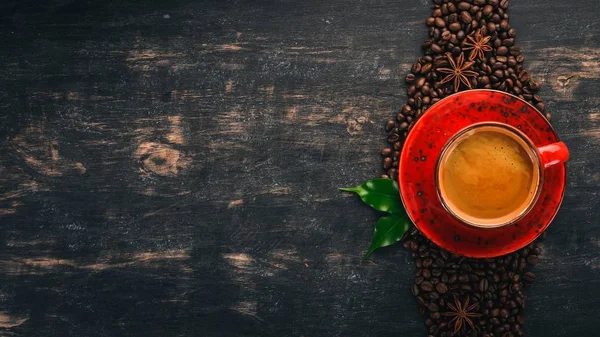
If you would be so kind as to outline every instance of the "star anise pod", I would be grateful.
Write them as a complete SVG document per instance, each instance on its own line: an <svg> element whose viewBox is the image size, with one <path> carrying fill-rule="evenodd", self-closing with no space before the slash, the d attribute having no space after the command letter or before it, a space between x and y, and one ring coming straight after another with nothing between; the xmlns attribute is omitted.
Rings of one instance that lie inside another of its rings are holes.
<svg viewBox="0 0 600 337"><path fill-rule="evenodd" d="M482 315L473 311L479 304L476 302L470 305L469 304L470 299L468 295L463 305L454 294L453 295L454 299L454 304L448 302L447 305L452 311L442 313L442 315L447 316L454 317L450 320L449 325L454 321L454 335L458 332L464 327L465 323L469 325L471 329L474 329L475 327L471 319L472 318L480 317Z"/></svg>
<svg viewBox="0 0 600 337"><path fill-rule="evenodd" d="M484 52L489 52L493 50L489 43L491 36L485 36L485 37L481 34L481 30L478 30L473 34L474 36L469 35L463 43L463 47L462 48L464 51L471 50L469 57L469 60L473 60L478 57L481 61L485 60Z"/></svg>
<svg viewBox="0 0 600 337"><path fill-rule="evenodd" d="M461 53L455 61L451 54L447 54L446 57L449 63L451 68L437 68L437 71L448 75L441 80L440 83L445 83L454 80L454 91L458 92L461 82L466 85L470 90L472 87L468 77L474 77L478 76L478 73L473 71L468 70L474 63L473 61L465 62L463 53Z"/></svg>

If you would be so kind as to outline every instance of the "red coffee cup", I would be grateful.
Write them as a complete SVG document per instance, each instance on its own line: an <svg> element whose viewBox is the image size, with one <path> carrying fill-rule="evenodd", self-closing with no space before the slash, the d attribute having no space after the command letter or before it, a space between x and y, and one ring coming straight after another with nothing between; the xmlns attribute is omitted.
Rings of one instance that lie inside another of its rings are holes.
<svg viewBox="0 0 600 337"><path fill-rule="evenodd" d="M555 217L563 199L566 182L566 165L569 155L566 145L561 141L547 119L529 103L515 96L495 90L478 89L465 91L444 98L425 111L417 120L406 138L399 162L399 174L398 179L402 201L409 216L417 228L428 238L443 248L457 254L477 258L493 257L510 253L524 247L541 234ZM539 171L534 196L518 214L505 221L483 225L476 221L470 221L456 212L440 192L438 175L439 163L444 154L461 135L484 125L499 127L520 140L533 158Z"/></svg>

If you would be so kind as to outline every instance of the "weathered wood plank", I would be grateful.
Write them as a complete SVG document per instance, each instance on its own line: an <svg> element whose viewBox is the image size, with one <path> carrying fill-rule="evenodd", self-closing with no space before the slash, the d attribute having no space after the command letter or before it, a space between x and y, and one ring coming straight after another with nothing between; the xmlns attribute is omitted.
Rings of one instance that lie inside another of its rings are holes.
<svg viewBox="0 0 600 337"><path fill-rule="evenodd" d="M337 187L351 185L379 174L379 150L384 141L383 123L405 99L403 79L427 34L423 22L429 12L427 0L309 1L146 1L102 2L58 0L50 3L2 2L0 66L0 139L0 334L10 336L202 335L213 336L360 336L425 335L408 287L413 279L410 255L398 246L381 250L369 261L361 262L376 216L352 197L337 192ZM599 11L596 1L522 1L511 3L511 15L531 73L543 84L542 94L557 128L573 152L564 206L549 231L534 287L528 291L527 331L529 336L593 336L599 301L600 245L599 146L600 27L596 24Z"/></svg>

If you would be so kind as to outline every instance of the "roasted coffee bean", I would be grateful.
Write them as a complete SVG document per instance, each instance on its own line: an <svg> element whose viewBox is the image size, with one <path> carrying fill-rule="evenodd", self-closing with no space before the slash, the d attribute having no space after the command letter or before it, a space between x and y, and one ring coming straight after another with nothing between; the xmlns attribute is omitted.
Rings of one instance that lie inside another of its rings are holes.
<svg viewBox="0 0 600 337"><path fill-rule="evenodd" d="M422 272L422 276L427 279L429 279L431 277L431 273L429 269L423 269Z"/></svg>
<svg viewBox="0 0 600 337"><path fill-rule="evenodd" d="M495 39L493 43L493 47L496 48L500 47L502 44L502 40L499 39Z"/></svg>
<svg viewBox="0 0 600 337"><path fill-rule="evenodd" d="M524 70L522 65L520 64L519 64L514 68L517 73L521 73Z"/></svg>
<svg viewBox="0 0 600 337"><path fill-rule="evenodd" d="M493 10L493 6L489 5L487 5L483 7L482 14L487 17L488 17L492 14Z"/></svg>
<svg viewBox="0 0 600 337"><path fill-rule="evenodd" d="M527 272L523 275L523 279L526 281L531 283L532 282L535 280L535 274L531 272Z"/></svg>
<svg viewBox="0 0 600 337"><path fill-rule="evenodd" d="M453 33L455 34L459 32L461 29L462 28L460 23L456 22L449 24L449 30Z"/></svg>
<svg viewBox="0 0 600 337"><path fill-rule="evenodd" d="M527 258L527 263L532 264L536 264L538 261L538 256L536 255L529 255ZM543 111L543 103L538 103L537 105L536 103L536 108L541 111ZM538 104L541 104L542 108L540 109L539 107L538 109Z"/></svg>
<svg viewBox="0 0 600 337"><path fill-rule="evenodd" d="M414 296L418 296L419 294L419 288L415 283L411 288L411 292L413 295Z"/></svg>
<svg viewBox="0 0 600 337"><path fill-rule="evenodd" d="M458 4L458 8L463 11L467 11L471 8L471 4L469 2L463 1Z"/></svg>
<svg viewBox="0 0 600 337"><path fill-rule="evenodd" d="M407 90L407 94L410 96L414 96L416 92L416 86L414 85L410 85L412 86L409 86Z"/></svg>
<svg viewBox="0 0 600 337"><path fill-rule="evenodd" d="M436 290L441 294L445 294L448 290L448 288L445 283L441 283L441 282L436 284Z"/></svg>
<svg viewBox="0 0 600 337"><path fill-rule="evenodd" d="M452 55L455 57L459 56L461 54L461 50L460 47L456 46L457 47L453 47L451 51Z"/></svg>
<svg viewBox="0 0 600 337"><path fill-rule="evenodd" d="M448 2L447 5L447 9L449 13L454 13L458 10L457 9L454 3L452 2Z"/></svg>
<svg viewBox="0 0 600 337"><path fill-rule="evenodd" d="M488 289L489 283L487 279L483 278L479 283L479 289L482 293L487 291Z"/></svg>
<svg viewBox="0 0 600 337"><path fill-rule="evenodd" d="M453 23L458 22L458 14L456 13L451 13L447 18L447 23L449 24Z"/></svg>
<svg viewBox="0 0 600 337"><path fill-rule="evenodd" d="M431 63L427 63L423 65L422 66L420 72L422 74L427 74L431 71L432 67L432 65Z"/></svg>
<svg viewBox="0 0 600 337"><path fill-rule="evenodd" d="M447 31L442 32L441 37L442 43L444 43L450 40L452 34L450 33L452 32L445 30Z"/></svg>
<svg viewBox="0 0 600 337"><path fill-rule="evenodd" d="M427 83L421 88L421 93L422 91L423 95L427 96L431 94L431 92L430 87L428 83Z"/></svg>
<svg viewBox="0 0 600 337"><path fill-rule="evenodd" d="M509 78L505 80L505 82L507 86L508 89L512 89L514 85L514 83L512 79Z"/></svg>
<svg viewBox="0 0 600 337"><path fill-rule="evenodd" d="M389 157L388 157L384 159L383 166L386 171L392 167L393 159Z"/></svg>
<svg viewBox="0 0 600 337"><path fill-rule="evenodd" d="M436 27L437 26L439 28L444 28L446 24L444 20L440 17L436 17L434 21Z"/></svg>
<svg viewBox="0 0 600 337"><path fill-rule="evenodd" d="M395 122L392 120L390 120L386 123L385 130L388 132L392 130L394 127L395 129ZM391 152L391 149L390 150Z"/></svg>
<svg viewBox="0 0 600 337"><path fill-rule="evenodd" d="M529 82L529 75L527 71L521 71L518 77L521 82L525 83Z"/></svg>
<svg viewBox="0 0 600 337"><path fill-rule="evenodd" d="M468 11L462 11L460 15L460 20L465 24L470 24L472 21L473 20L472 17Z"/></svg>
<svg viewBox="0 0 600 337"><path fill-rule="evenodd" d="M429 292L433 290L433 286L429 281L425 281L421 283L420 286L423 291L425 291Z"/></svg>
<svg viewBox="0 0 600 337"><path fill-rule="evenodd" d="M441 47L437 44L432 44L430 48L433 53L437 54L441 54L443 52L443 48Z"/></svg>
<svg viewBox="0 0 600 337"><path fill-rule="evenodd" d="M381 151L382 156L387 157L391 156L393 151L392 150L391 148L383 148Z"/></svg>
<svg viewBox="0 0 600 337"><path fill-rule="evenodd" d="M415 73L419 73L421 68L421 64L417 62L413 64L411 69L412 73L417 74Z"/></svg>

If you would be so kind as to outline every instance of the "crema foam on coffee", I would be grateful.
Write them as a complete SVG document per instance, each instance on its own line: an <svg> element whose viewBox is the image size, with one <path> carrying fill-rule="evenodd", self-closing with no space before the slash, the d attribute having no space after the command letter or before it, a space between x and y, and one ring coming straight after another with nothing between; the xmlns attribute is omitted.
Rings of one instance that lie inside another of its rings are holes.
<svg viewBox="0 0 600 337"><path fill-rule="evenodd" d="M450 145L440 163L438 176L441 195L448 207L459 217L469 222L481 225L495 225L508 222L517 217L530 205L535 196L539 178L539 171L538 164L531 148L518 136L510 131L500 127L490 126L483 126L467 132Z"/></svg>

